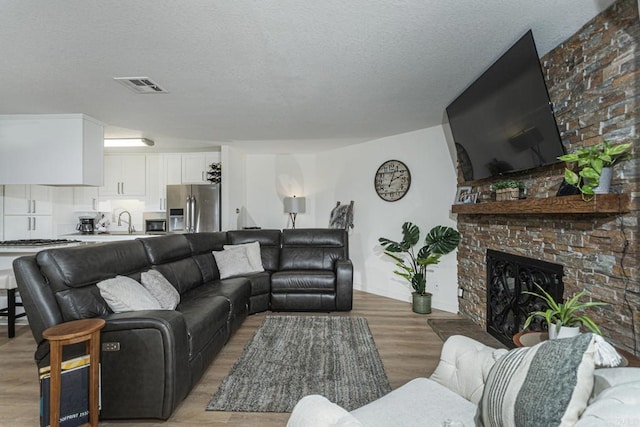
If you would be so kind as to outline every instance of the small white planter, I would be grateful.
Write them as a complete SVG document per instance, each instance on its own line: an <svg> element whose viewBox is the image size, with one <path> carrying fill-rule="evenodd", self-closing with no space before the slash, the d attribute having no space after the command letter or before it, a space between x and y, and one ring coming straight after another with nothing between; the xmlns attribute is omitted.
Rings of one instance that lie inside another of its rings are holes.
<svg viewBox="0 0 640 427"><path fill-rule="evenodd" d="M549 339L553 339L568 338L576 336L580 334L580 326L571 327L561 326L559 332L555 323L552 323L549 327Z"/></svg>
<svg viewBox="0 0 640 427"><path fill-rule="evenodd" d="M609 194L613 175L613 167L604 167L602 169L600 179L597 187L594 188L594 194Z"/></svg>

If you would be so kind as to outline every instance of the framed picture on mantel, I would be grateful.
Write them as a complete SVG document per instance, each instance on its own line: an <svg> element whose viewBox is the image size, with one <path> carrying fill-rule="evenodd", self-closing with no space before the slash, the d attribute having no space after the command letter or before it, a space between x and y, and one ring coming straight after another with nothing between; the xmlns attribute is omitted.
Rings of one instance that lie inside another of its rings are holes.
<svg viewBox="0 0 640 427"><path fill-rule="evenodd" d="M472 187L468 186L462 186L457 189L457 191L454 204L458 204L471 203L475 202L475 200L471 201L472 196L476 196L478 195L472 192Z"/></svg>

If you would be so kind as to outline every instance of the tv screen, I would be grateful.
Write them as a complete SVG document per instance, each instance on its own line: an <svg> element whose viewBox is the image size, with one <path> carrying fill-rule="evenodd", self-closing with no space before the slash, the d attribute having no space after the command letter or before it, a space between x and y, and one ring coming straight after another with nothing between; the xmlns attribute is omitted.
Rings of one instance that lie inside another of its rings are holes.
<svg viewBox="0 0 640 427"><path fill-rule="evenodd" d="M497 176L558 162L557 157L563 155L564 151L555 119L531 30L522 37L459 96L446 109L465 181Z"/></svg>

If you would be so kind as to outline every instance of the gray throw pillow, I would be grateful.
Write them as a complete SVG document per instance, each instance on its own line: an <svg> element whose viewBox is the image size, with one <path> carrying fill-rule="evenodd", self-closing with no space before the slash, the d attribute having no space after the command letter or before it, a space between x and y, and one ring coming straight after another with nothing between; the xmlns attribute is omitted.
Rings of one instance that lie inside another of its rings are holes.
<svg viewBox="0 0 640 427"><path fill-rule="evenodd" d="M596 349L595 340L591 333L569 338L545 341L532 347L518 348L510 351L495 363L489 372L478 408L476 419L476 426L565 426L574 425L586 407L593 387Z"/></svg>
<svg viewBox="0 0 640 427"><path fill-rule="evenodd" d="M261 251L259 242L255 241L255 242L233 245L224 245L223 248L224 250L235 248L244 248L246 252L247 257L252 268L254 272L259 272L264 270L261 257Z"/></svg>
<svg viewBox="0 0 640 427"><path fill-rule="evenodd" d="M141 283L159 303L162 309L167 310L174 310L180 301L180 295L176 288L157 270L150 270L141 274Z"/></svg>
<svg viewBox="0 0 640 427"><path fill-rule="evenodd" d="M220 274L220 278L222 279L243 274L251 273L255 272L249 261L244 247L238 247L222 250L224 251L212 251Z"/></svg>
<svg viewBox="0 0 640 427"><path fill-rule="evenodd" d="M138 282L126 276L117 276L97 283L101 295L114 313L143 310L152 310L161 308L159 302Z"/></svg>

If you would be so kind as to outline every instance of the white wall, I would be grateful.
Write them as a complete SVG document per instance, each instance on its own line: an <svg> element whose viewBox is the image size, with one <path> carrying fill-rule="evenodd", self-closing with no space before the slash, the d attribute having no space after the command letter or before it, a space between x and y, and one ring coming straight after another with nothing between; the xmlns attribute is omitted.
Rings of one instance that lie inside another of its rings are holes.
<svg viewBox="0 0 640 427"><path fill-rule="evenodd" d="M245 182L246 172L245 162L246 162L244 151L228 146L221 146L221 162L223 166L222 175L222 188L221 203L222 209L221 220L222 230L231 230L240 229L246 226L246 209L245 205L246 195L246 186Z"/></svg>
<svg viewBox="0 0 640 427"><path fill-rule="evenodd" d="M436 225L447 225L455 227L456 223L450 216L450 208L456 192L456 176L454 164L449 152L442 127L438 126L430 128L389 137L324 153L318 154L318 171L322 178L322 189L317 198L317 216L321 219L328 219L330 211L338 200L344 203L354 200L355 226L350 236L350 255L355 267L354 287L367 292L410 302L411 287L405 281L393 274L394 262L384 255L378 241L379 236L401 241L401 226L406 221L411 221L421 228L421 241L429 229ZM433 292L433 307L457 313L457 266L455 253L443 257L440 264L430 269L427 280L428 291ZM410 169L412 180L411 188L405 197L395 202L387 202L378 197L373 186L375 172L382 163L390 159L402 160Z"/></svg>
<svg viewBox="0 0 640 427"><path fill-rule="evenodd" d="M411 287L392 273L394 269L392 260L384 256L377 240L381 236L400 241L402 223L410 220L421 227L421 239L431 227L441 224L455 227L456 221L450 217L450 208L456 192L456 176L454 164L441 125L431 128L389 137L315 154L244 154L245 188L240 190L233 181L226 186L231 190L245 193L245 226L280 229L292 226L283 210L283 197L296 195L306 197L306 213L298 215L296 223L297 228L324 227L328 225L329 214L337 200L346 203L355 200L355 227L350 233L350 255L354 265L354 288L368 292L410 302ZM412 187L404 198L396 202L385 202L376 195L373 184L375 173L380 164L389 159L397 159L406 163L412 174ZM457 313L457 266L455 253L443 257L440 264L432 268L428 275L428 290L434 294L433 307Z"/></svg>
<svg viewBox="0 0 640 427"><path fill-rule="evenodd" d="M319 226L316 222L315 208L318 189L318 181L316 171L316 154L247 154L245 158L246 178L246 196L245 203L246 211L245 226L256 226L277 229L291 228L289 217L284 211L283 201L285 197L300 196L306 197L306 212L297 215L296 228L307 228Z"/></svg>

